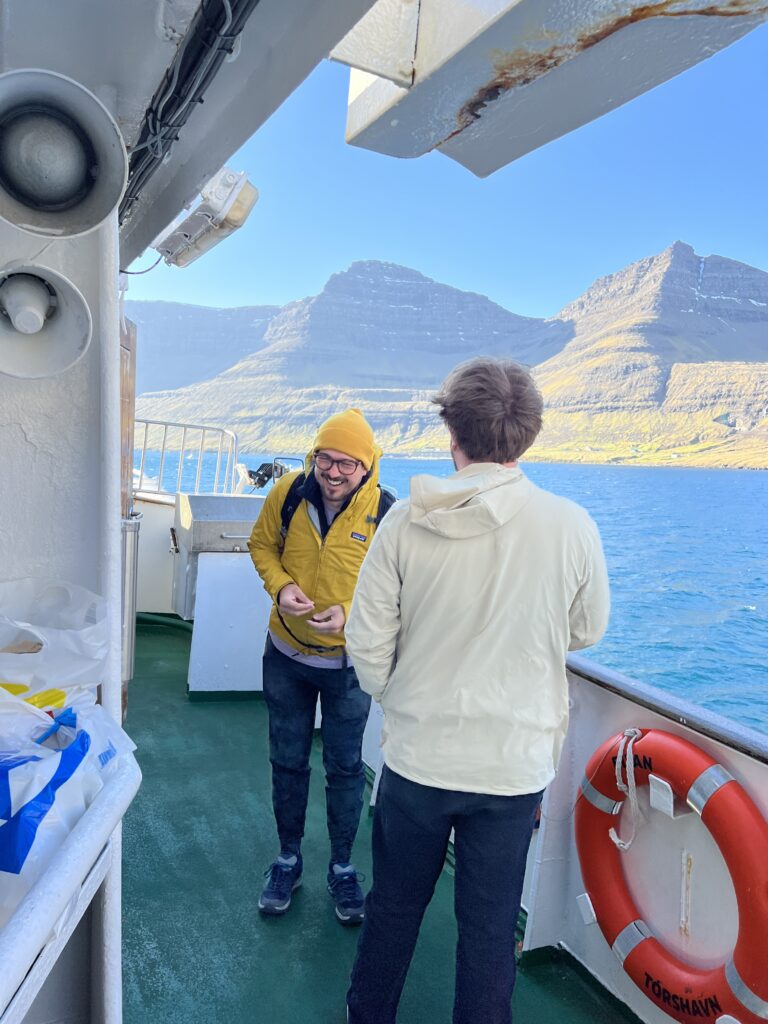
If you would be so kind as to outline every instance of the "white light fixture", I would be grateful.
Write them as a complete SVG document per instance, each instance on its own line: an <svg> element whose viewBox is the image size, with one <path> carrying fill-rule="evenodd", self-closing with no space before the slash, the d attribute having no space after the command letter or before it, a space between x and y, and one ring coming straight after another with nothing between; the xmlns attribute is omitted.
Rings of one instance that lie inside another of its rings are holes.
<svg viewBox="0 0 768 1024"><path fill-rule="evenodd" d="M175 219L151 244L168 265L183 267L187 266L243 225L258 199L258 191L248 180L244 173L237 173L223 167L202 189L198 203Z"/></svg>

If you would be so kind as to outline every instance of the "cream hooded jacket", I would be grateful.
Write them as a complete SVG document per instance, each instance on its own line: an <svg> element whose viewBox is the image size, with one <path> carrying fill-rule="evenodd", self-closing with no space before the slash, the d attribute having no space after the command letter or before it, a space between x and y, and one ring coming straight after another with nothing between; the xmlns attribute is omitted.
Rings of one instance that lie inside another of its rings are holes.
<svg viewBox="0 0 768 1024"><path fill-rule="evenodd" d="M568 693L565 669L566 652L596 643L605 631L610 606L607 573L597 526L580 506L534 486L519 469L492 464L473 464L447 478L420 476L412 480L410 501L397 502L380 525L363 564L345 633L361 687L381 703L384 713L382 745L386 764L396 773L424 785L462 791L511 795L541 791L554 777L568 723Z"/></svg>

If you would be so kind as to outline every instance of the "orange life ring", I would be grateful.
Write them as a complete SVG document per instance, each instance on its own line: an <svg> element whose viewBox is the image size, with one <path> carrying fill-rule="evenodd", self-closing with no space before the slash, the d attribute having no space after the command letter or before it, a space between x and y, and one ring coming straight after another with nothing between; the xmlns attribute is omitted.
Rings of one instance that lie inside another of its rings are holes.
<svg viewBox="0 0 768 1024"><path fill-rule="evenodd" d="M764 1024L768 1018L768 823L739 783L720 765L690 742L664 731L640 729L632 747L636 786L647 785L649 773L661 778L698 813L720 849L735 887L739 919L738 937L730 960L714 969L700 969L684 962L665 948L642 919L631 896L622 868L621 854L609 835L626 796L617 786L615 765L623 735L612 737L595 751L586 767L575 812L575 837L584 883L602 933L632 980L654 1004L676 1021L693 1024L729 1015L741 1024Z"/></svg>

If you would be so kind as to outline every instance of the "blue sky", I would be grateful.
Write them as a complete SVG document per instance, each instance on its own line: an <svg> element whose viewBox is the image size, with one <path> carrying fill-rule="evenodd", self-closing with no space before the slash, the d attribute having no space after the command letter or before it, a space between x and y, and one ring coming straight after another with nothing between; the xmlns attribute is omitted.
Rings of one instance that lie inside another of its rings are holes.
<svg viewBox="0 0 768 1024"><path fill-rule="evenodd" d="M768 270L768 26L764 26L724 51L623 107L482 180L436 152L414 161L396 160L344 144L347 70L325 61L227 165L247 173L261 197L244 228L185 270L160 266L148 274L131 278L130 299L161 299L215 306L281 304L319 292L330 275L361 259L379 259L407 265L443 283L482 293L519 315L551 316L597 279L682 238L704 256L714 252ZM147 267L156 256L149 250L131 269Z"/></svg>

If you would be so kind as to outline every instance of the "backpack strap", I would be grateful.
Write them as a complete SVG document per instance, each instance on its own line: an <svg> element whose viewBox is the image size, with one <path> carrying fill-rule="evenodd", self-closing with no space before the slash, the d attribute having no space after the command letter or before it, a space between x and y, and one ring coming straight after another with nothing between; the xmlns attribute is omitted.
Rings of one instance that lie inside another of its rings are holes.
<svg viewBox="0 0 768 1024"><path fill-rule="evenodd" d="M302 471L292 482L287 492L281 508L280 553L282 553L290 524L293 517L303 498L299 492L305 482L306 476ZM376 516L368 518L377 527L397 499L395 494L377 484L379 491L379 501Z"/></svg>
<svg viewBox="0 0 768 1024"><path fill-rule="evenodd" d="M397 500L396 496L388 490L378 485L380 493L377 514L375 520L375 526L377 527L391 507Z"/></svg>
<svg viewBox="0 0 768 1024"><path fill-rule="evenodd" d="M291 521L298 507L303 499L300 495L299 492L305 481L305 473L301 472L292 482L285 496L281 509L281 525L280 534L281 538L279 548L281 554L284 547L286 538Z"/></svg>
<svg viewBox="0 0 768 1024"><path fill-rule="evenodd" d="M291 521L303 498L300 491L306 480L305 472L301 472L292 482L283 501L281 509L281 522L279 552L282 555ZM280 612L279 603L275 601L275 608L278 617L286 631L299 645L302 650L314 651L325 654L329 650L325 647L304 643L294 634Z"/></svg>

